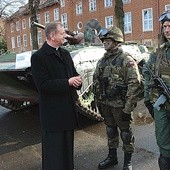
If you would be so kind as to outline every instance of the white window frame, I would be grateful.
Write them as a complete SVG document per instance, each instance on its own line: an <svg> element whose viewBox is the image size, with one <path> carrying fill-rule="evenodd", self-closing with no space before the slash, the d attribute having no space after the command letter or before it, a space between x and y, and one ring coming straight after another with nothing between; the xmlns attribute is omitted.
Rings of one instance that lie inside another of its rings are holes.
<svg viewBox="0 0 170 170"><path fill-rule="evenodd" d="M54 21L58 21L59 19L59 8L56 8L52 11L54 11Z"/></svg>
<svg viewBox="0 0 170 170"><path fill-rule="evenodd" d="M61 7L65 7L65 0L60 0L60 3Z"/></svg>
<svg viewBox="0 0 170 170"><path fill-rule="evenodd" d="M124 32L125 34L132 33L132 16L131 12L127 12L125 13L124 14Z"/></svg>
<svg viewBox="0 0 170 170"><path fill-rule="evenodd" d="M63 13L65 14L61 14L61 23L62 23L64 28L67 29L68 29L68 24L67 17L67 13Z"/></svg>
<svg viewBox="0 0 170 170"><path fill-rule="evenodd" d="M112 7L113 3L113 1L111 0L104 0L104 5L106 8L111 7Z"/></svg>
<svg viewBox="0 0 170 170"><path fill-rule="evenodd" d="M80 1L80 2L76 4L76 13L77 15L81 15L82 13L82 1Z"/></svg>
<svg viewBox="0 0 170 170"><path fill-rule="evenodd" d="M20 25L19 21L16 21L16 31L19 31L20 29Z"/></svg>
<svg viewBox="0 0 170 170"><path fill-rule="evenodd" d="M165 5L165 11L170 10L170 4L166 4L168 5Z"/></svg>
<svg viewBox="0 0 170 170"><path fill-rule="evenodd" d="M22 19L22 29L26 29L26 19Z"/></svg>
<svg viewBox="0 0 170 170"><path fill-rule="evenodd" d="M45 21L45 23L49 23L50 21L50 15L49 11L48 11L44 13Z"/></svg>
<svg viewBox="0 0 170 170"><path fill-rule="evenodd" d="M23 46L26 47L27 47L27 35L25 34L23 34Z"/></svg>
<svg viewBox="0 0 170 170"><path fill-rule="evenodd" d="M13 50L15 47L15 37L11 37L11 46Z"/></svg>
<svg viewBox="0 0 170 170"><path fill-rule="evenodd" d="M152 31L153 31L153 12L152 8L146 8L148 9L143 9L142 12L142 20L143 28L143 32Z"/></svg>
<svg viewBox="0 0 170 170"><path fill-rule="evenodd" d="M122 0L123 4L126 4L131 3L131 0Z"/></svg>
<svg viewBox="0 0 170 170"><path fill-rule="evenodd" d="M14 32L14 23L11 23L10 25L11 33Z"/></svg>
<svg viewBox="0 0 170 170"><path fill-rule="evenodd" d="M106 16L105 19L105 27L108 28L112 26L113 26L113 16Z"/></svg>
<svg viewBox="0 0 170 170"><path fill-rule="evenodd" d="M42 43L42 32L40 31L38 31L37 38L38 41L38 45L41 45Z"/></svg>
<svg viewBox="0 0 170 170"><path fill-rule="evenodd" d="M31 32L30 35L30 46L32 46L32 41Z"/></svg>
<svg viewBox="0 0 170 170"><path fill-rule="evenodd" d="M29 29L31 26L31 18L29 16Z"/></svg>
<svg viewBox="0 0 170 170"><path fill-rule="evenodd" d="M17 47L21 47L21 39L20 35L18 36L17 37Z"/></svg>
<svg viewBox="0 0 170 170"><path fill-rule="evenodd" d="M96 0L89 0L89 11L96 11L97 10L96 5Z"/></svg>

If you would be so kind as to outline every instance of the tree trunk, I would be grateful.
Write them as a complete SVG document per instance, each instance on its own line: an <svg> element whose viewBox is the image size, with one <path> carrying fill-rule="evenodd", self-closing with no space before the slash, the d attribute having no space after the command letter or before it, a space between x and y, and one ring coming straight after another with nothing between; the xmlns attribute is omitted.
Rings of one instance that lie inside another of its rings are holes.
<svg viewBox="0 0 170 170"><path fill-rule="evenodd" d="M123 4L122 0L115 0L115 11L114 9L115 13L115 22L117 27L121 29L121 30L124 35L124 17Z"/></svg>
<svg viewBox="0 0 170 170"><path fill-rule="evenodd" d="M30 16L30 25L33 21L37 22L36 13L37 15L38 6L40 2L40 0L29 0L29 4ZM38 45L38 39L37 41L38 35L37 37L38 33L38 30L36 26L31 25L31 32L32 46L32 50L37 50L39 48Z"/></svg>

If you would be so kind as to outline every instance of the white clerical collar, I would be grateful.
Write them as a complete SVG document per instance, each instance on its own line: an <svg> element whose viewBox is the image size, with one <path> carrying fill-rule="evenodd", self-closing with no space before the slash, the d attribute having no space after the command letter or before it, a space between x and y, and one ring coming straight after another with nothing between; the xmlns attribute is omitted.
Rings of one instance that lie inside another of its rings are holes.
<svg viewBox="0 0 170 170"><path fill-rule="evenodd" d="M56 49L57 51L59 47L55 47L50 44L49 43L47 40L47 44L52 47Z"/></svg>

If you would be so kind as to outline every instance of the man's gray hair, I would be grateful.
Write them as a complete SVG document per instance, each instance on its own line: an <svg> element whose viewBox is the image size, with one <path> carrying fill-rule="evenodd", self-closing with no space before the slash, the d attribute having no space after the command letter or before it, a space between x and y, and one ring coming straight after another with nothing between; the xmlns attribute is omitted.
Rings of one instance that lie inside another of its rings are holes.
<svg viewBox="0 0 170 170"><path fill-rule="evenodd" d="M45 34L47 39L51 38L50 37L50 34L53 32L57 33L58 31L58 26L63 26L61 22L53 22L46 24L45 29Z"/></svg>

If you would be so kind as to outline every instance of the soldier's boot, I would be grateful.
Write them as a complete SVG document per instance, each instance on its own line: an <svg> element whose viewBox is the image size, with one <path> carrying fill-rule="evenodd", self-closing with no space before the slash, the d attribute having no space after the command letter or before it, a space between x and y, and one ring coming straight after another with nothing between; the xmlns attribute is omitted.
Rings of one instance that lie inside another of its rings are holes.
<svg viewBox="0 0 170 170"><path fill-rule="evenodd" d="M162 155L161 154L158 160L158 162L160 170L170 170L170 164L169 161L170 163L170 158L165 157ZM168 166L168 164L169 164L169 165Z"/></svg>
<svg viewBox="0 0 170 170"><path fill-rule="evenodd" d="M128 152L124 154L124 161L123 170L132 170L132 162L131 161L132 155L133 154Z"/></svg>
<svg viewBox="0 0 170 170"><path fill-rule="evenodd" d="M107 158L100 162L98 166L98 169L105 169L111 166L117 165L118 164L117 153L117 149L109 149L109 153Z"/></svg>

